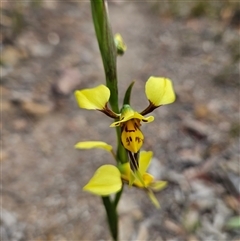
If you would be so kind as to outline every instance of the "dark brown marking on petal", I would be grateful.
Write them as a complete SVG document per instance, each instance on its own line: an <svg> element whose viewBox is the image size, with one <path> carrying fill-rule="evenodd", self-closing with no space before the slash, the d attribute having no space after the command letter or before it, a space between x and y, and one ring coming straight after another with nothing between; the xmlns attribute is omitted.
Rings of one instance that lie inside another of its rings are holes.
<svg viewBox="0 0 240 241"><path fill-rule="evenodd" d="M143 140L139 137L135 137L135 141L139 143Z"/></svg>
<svg viewBox="0 0 240 241"><path fill-rule="evenodd" d="M124 130L127 132L135 132L137 130L128 130L127 125L124 127Z"/></svg>
<svg viewBox="0 0 240 241"><path fill-rule="evenodd" d="M133 153L128 151L129 157L130 167L133 172L136 172L134 171L138 170L139 166L138 159L138 153Z"/></svg>
<svg viewBox="0 0 240 241"><path fill-rule="evenodd" d="M138 125L135 121L134 126L136 132L138 128L139 129Z"/></svg>

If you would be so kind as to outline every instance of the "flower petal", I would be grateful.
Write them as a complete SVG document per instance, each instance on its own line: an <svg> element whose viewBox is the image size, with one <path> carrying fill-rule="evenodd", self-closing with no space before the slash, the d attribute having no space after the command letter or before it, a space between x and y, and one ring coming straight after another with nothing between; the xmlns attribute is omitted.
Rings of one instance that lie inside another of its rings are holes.
<svg viewBox="0 0 240 241"><path fill-rule="evenodd" d="M154 177L148 173L141 174L139 171L137 178L134 177L134 173L131 171L129 162L128 162L120 165L119 166L119 171L120 169L122 179L129 182L129 183L136 186L140 188L144 188L150 186L154 179ZM142 179L143 180L139 180L139 175L141 175L140 179Z"/></svg>
<svg viewBox="0 0 240 241"><path fill-rule="evenodd" d="M175 95L172 84L171 80L167 78L159 77L152 77L154 76L150 77L146 83L145 88L145 92L148 99L154 106L158 106L162 105L169 104L175 101Z"/></svg>
<svg viewBox="0 0 240 241"><path fill-rule="evenodd" d="M151 116L145 117L139 113L138 112L134 112L134 117L132 118L138 119L144 122L152 122L154 120L154 116Z"/></svg>
<svg viewBox="0 0 240 241"><path fill-rule="evenodd" d="M97 148L104 149L108 151L112 151L112 146L107 144L107 143L99 141L86 141L84 142L78 142L74 147L77 149L88 149Z"/></svg>
<svg viewBox="0 0 240 241"><path fill-rule="evenodd" d="M161 208L160 207L160 205L153 192L151 191L153 190L148 190L147 192L150 199L157 209Z"/></svg>
<svg viewBox="0 0 240 241"><path fill-rule="evenodd" d="M121 176L120 172L117 167L116 167L112 165L104 165L97 169L92 178L90 180L83 188L83 190L90 192L96 195L105 196L118 192L121 189L122 185Z"/></svg>
<svg viewBox="0 0 240 241"><path fill-rule="evenodd" d="M149 151L142 151L140 152L139 163L139 170L142 175L146 172L148 168L152 158L153 154L153 152Z"/></svg>
<svg viewBox="0 0 240 241"><path fill-rule="evenodd" d="M125 123L122 131L121 138L122 143L125 149L126 149L131 152L136 153L139 151L143 143L144 137L140 129L139 128L138 129L135 120L129 120L129 121Z"/></svg>
<svg viewBox="0 0 240 241"><path fill-rule="evenodd" d="M140 175L141 179L137 178L135 179L134 184L135 185L140 188L145 188L149 187L151 183L154 179L154 177L148 173L144 173L141 177Z"/></svg>
<svg viewBox="0 0 240 241"><path fill-rule="evenodd" d="M155 119L154 118L153 116L145 117L139 113L133 110L129 105L125 104L122 109L121 112L120 120L115 122L110 125L110 127L113 127L120 126L122 122L123 123L129 120L133 119L137 119L144 122L151 122Z"/></svg>
<svg viewBox="0 0 240 241"><path fill-rule="evenodd" d="M90 110L94 109L99 110L103 110L110 97L110 90L104 85L100 85L98 86L90 89L78 90L74 93L78 104L80 108L88 109Z"/></svg>
<svg viewBox="0 0 240 241"><path fill-rule="evenodd" d="M167 182L165 181L154 181L156 182L152 182L150 185L150 188L154 191L159 191L163 189L167 186Z"/></svg>
<svg viewBox="0 0 240 241"><path fill-rule="evenodd" d="M151 174L147 173L144 173L143 176L143 180L145 184L146 188L147 187L153 182L154 178Z"/></svg>

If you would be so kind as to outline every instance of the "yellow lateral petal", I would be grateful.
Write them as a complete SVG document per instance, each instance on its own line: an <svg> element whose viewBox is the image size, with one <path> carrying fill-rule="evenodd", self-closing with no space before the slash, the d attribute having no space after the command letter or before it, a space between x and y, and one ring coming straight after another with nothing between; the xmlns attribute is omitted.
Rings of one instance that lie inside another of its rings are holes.
<svg viewBox="0 0 240 241"><path fill-rule="evenodd" d="M106 196L117 192L121 189L122 185L122 183L120 175L121 175L117 167L116 167L112 165L104 165L97 169L92 178L90 180L83 188L84 191L87 191L96 195L102 196Z"/></svg>
<svg viewBox="0 0 240 241"><path fill-rule="evenodd" d="M139 163L139 170L141 174L144 174L147 170L151 161L153 154L153 152L149 151L142 151L140 152Z"/></svg>
<svg viewBox="0 0 240 241"><path fill-rule="evenodd" d="M154 106L158 106L162 105L169 104L175 101L175 95L172 84L171 80L167 78L159 77L152 77L154 76L150 77L146 83L145 88L145 92L148 99Z"/></svg>
<svg viewBox="0 0 240 241"><path fill-rule="evenodd" d="M107 144L107 143L99 141L87 141L83 142L78 142L74 147L77 149L88 149L97 148L104 149L108 151L111 151L112 150L112 146Z"/></svg>
<svg viewBox="0 0 240 241"><path fill-rule="evenodd" d="M89 89L78 90L74 93L78 104L80 108L82 108L92 110L92 109L103 110L110 97L110 90L104 85L100 85L96 87Z"/></svg>

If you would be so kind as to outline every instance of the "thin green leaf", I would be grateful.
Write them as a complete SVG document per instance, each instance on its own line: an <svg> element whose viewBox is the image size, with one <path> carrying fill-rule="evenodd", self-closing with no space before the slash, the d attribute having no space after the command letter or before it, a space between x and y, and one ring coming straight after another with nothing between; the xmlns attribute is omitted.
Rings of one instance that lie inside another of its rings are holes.
<svg viewBox="0 0 240 241"><path fill-rule="evenodd" d="M133 81L129 86L125 93L123 104L123 105L127 104L130 105L130 101L132 88L135 82Z"/></svg>

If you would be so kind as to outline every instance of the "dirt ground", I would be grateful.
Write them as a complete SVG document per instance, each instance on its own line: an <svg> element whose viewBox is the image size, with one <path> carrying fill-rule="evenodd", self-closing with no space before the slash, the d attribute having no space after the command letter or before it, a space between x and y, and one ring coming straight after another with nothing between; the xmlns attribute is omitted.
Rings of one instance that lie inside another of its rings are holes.
<svg viewBox="0 0 240 241"><path fill-rule="evenodd" d="M232 25L228 22L212 18L181 18L160 14L158 2L115 2L109 4L110 17L114 33L119 32L123 36L128 48L124 56L118 59L119 94L121 103L125 91L131 81L135 80L132 96L132 107L139 112L146 107L147 101L144 92L145 83L149 76L163 76L172 79L177 96L176 103L156 109L153 113L155 119L153 123L143 125L142 130L145 136L144 150L153 150L154 158L149 171L157 178L169 181L168 187L156 195L161 205L161 209L157 211L143 191L126 187L119 206L120 224L120 240L189 241L232 241L240 240L240 232L229 224L229 220L239 215L240 190L239 147L239 27ZM79 240L110 240L101 199L81 190L99 166L108 163L115 164L110 155L101 150L81 151L73 149L77 141L94 140L101 140L115 145L115 131L109 127L111 120L99 112L79 109L73 95L75 89L93 87L104 82L104 73L91 19L91 11L89 2L69 2L43 1L40 5L30 6L26 3L19 4L23 17L14 12L11 3L2 3L1 60L1 163L1 217L0 228L2 241ZM12 18L18 21L13 25Z"/></svg>

